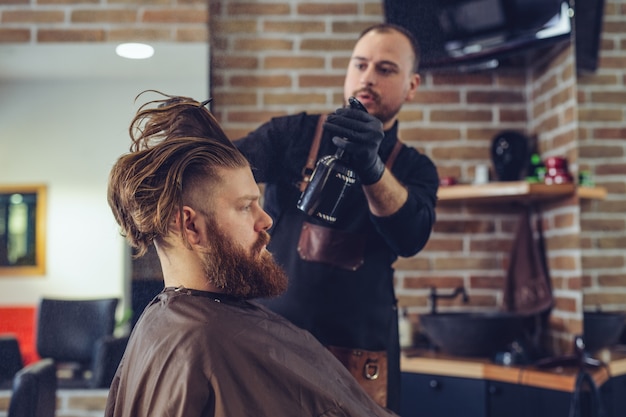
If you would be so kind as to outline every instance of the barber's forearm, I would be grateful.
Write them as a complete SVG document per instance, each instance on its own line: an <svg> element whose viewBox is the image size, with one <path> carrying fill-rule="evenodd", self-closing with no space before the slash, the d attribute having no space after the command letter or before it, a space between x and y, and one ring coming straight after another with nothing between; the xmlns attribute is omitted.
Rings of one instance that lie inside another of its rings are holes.
<svg viewBox="0 0 626 417"><path fill-rule="evenodd" d="M383 175L379 181L370 185L364 186L364 192L368 201L370 212L376 216L381 217L389 216L395 213L406 203L408 196L408 191L391 173L388 169L385 169Z"/></svg>

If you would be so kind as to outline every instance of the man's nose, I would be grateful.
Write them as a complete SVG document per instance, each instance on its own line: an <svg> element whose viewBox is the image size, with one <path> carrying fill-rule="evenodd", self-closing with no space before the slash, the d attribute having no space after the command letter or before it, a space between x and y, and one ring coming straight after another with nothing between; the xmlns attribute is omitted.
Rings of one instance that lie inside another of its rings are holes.
<svg viewBox="0 0 626 417"><path fill-rule="evenodd" d="M361 85L366 86L370 86L375 84L375 78L376 76L375 71L373 66L369 66L364 70L362 71L360 79Z"/></svg>
<svg viewBox="0 0 626 417"><path fill-rule="evenodd" d="M257 223L259 230L266 230L270 229L273 224L273 220L272 218L265 210L261 209L260 214L259 221L258 219Z"/></svg>

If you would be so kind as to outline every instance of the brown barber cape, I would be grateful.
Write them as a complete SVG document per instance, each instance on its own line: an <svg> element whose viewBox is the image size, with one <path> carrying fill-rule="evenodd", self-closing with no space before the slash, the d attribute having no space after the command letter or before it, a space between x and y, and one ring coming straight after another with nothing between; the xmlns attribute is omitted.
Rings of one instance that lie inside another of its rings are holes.
<svg viewBox="0 0 626 417"><path fill-rule="evenodd" d="M134 330L119 368L112 383L105 412L105 417L179 417L212 416L219 417L394 416L391 412L377 405L360 387L348 371L314 337L256 303L240 301L217 294L186 290L165 289L146 309Z"/></svg>

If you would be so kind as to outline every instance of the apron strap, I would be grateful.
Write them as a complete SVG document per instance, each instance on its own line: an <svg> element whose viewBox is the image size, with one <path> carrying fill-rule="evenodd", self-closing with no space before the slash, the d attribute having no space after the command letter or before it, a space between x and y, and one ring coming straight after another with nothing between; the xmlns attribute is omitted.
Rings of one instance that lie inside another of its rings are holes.
<svg viewBox="0 0 626 417"><path fill-rule="evenodd" d="M323 125L326 120L327 116L326 114L322 114L319 118L318 121L313 139L305 167L303 167L302 172L302 180L299 184L300 191L303 192L306 188L311 179L311 176L314 170L321 141L323 130Z"/></svg>
<svg viewBox="0 0 626 417"><path fill-rule="evenodd" d="M385 164L386 168L390 171L393 166L398 155L402 147L403 143L402 143L399 138L394 145L394 146Z"/></svg>

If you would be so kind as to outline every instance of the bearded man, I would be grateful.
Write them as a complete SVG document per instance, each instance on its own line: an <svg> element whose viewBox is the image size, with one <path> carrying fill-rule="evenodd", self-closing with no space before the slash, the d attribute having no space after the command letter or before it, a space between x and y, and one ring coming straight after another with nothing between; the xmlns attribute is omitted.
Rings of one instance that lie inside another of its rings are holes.
<svg viewBox="0 0 626 417"><path fill-rule="evenodd" d="M287 279L266 248L273 219L259 205L260 194L247 160L226 137L204 104L189 98L167 96L142 106L131 125L131 153L121 156L112 169L109 180L108 201L123 234L141 256L154 243L163 269L165 288L145 309L130 337L126 351L111 385L105 413L106 417L199 416L223 417L338 416L394 416L391 412L377 405L362 389L341 363L311 335L251 299L277 296L285 290Z"/></svg>

